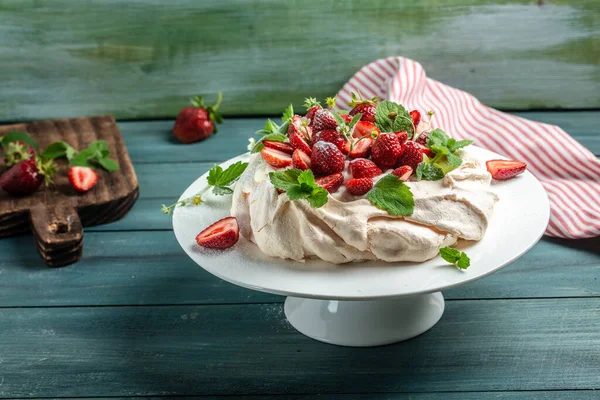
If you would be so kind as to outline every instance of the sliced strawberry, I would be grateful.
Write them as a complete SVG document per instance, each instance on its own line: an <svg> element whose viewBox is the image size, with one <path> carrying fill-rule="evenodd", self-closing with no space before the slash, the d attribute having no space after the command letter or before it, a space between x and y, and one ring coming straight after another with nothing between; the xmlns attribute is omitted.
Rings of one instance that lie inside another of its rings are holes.
<svg viewBox="0 0 600 400"><path fill-rule="evenodd" d="M434 152L426 146L418 142L413 142L418 146L422 153L428 156L428 157L432 157L434 156Z"/></svg>
<svg viewBox="0 0 600 400"><path fill-rule="evenodd" d="M409 113L413 121L415 128L418 126L421 120L421 115L419 111L417 110L413 110Z"/></svg>
<svg viewBox="0 0 600 400"><path fill-rule="evenodd" d="M349 157L354 159L357 158L366 158L369 154L373 140L372 138L368 137L364 137L356 141L355 141L353 149L349 153Z"/></svg>
<svg viewBox="0 0 600 400"><path fill-rule="evenodd" d="M269 141L265 140L262 142L264 146L278 150L288 154L292 154L294 152L294 148L290 145L288 143L273 141Z"/></svg>
<svg viewBox="0 0 600 400"><path fill-rule="evenodd" d="M345 158L343 154L334 144L327 142L319 141L314 145L311 157L311 170L317 175L324 176L334 174L343 171L345 164Z"/></svg>
<svg viewBox="0 0 600 400"><path fill-rule="evenodd" d="M371 136L372 134L379 135L380 131L372 122L366 121L361 120L355 125L353 133L353 137L357 138L361 138L365 136Z"/></svg>
<svg viewBox="0 0 600 400"><path fill-rule="evenodd" d="M345 141L343 146L341 150L344 155L349 155L349 154L351 150L352 145L350 141Z"/></svg>
<svg viewBox="0 0 600 400"><path fill-rule="evenodd" d="M288 154L278 150L269 147L265 147L261 150L261 154L263 158L267 163L276 168L284 168L292 165L292 157Z"/></svg>
<svg viewBox="0 0 600 400"><path fill-rule="evenodd" d="M408 165L414 170L416 170L419 163L423 162L423 152L421 149L421 145L413 141L409 141L402 146L402 155L399 157L396 165L401 166Z"/></svg>
<svg viewBox="0 0 600 400"><path fill-rule="evenodd" d="M338 149L343 150L344 145L345 141L344 137L334 129L328 129L319 131L314 134L310 143L314 146L315 143L322 141L332 143L338 147Z"/></svg>
<svg viewBox="0 0 600 400"><path fill-rule="evenodd" d="M295 149L292 155L292 163L293 167L299 169L303 170L307 170L310 169L311 164L311 160L309 155L307 155L304 151L300 149Z"/></svg>
<svg viewBox="0 0 600 400"><path fill-rule="evenodd" d="M367 159L361 158L352 160L349 164L349 169L351 174L354 179L363 178L372 178L381 174L382 172L373 161Z"/></svg>
<svg viewBox="0 0 600 400"><path fill-rule="evenodd" d="M510 179L522 173L526 170L527 164L523 162L515 160L490 160L486 162L487 171L491 174L493 179L500 180L505 180Z"/></svg>
<svg viewBox="0 0 600 400"><path fill-rule="evenodd" d="M231 247L239 240L239 226L236 217L227 217L214 223L205 229L196 236L196 240L197 244L205 248L224 249Z"/></svg>
<svg viewBox="0 0 600 400"><path fill-rule="evenodd" d="M342 114L340 115L343 120L347 123L351 122L352 118L352 115L348 114Z"/></svg>
<svg viewBox="0 0 600 400"><path fill-rule="evenodd" d="M383 133L385 134L380 134L374 142L371 149L372 159L378 167L384 171L393 167L403 152L403 147L400 143L395 133Z"/></svg>
<svg viewBox="0 0 600 400"><path fill-rule="evenodd" d="M316 178L316 183L320 186L326 189L329 193L333 193L337 191L342 184L344 179L342 173L338 173L327 176Z"/></svg>
<svg viewBox="0 0 600 400"><path fill-rule="evenodd" d="M367 193L373 186L373 182L371 178L361 178L357 179L352 179L346 182L345 185L348 191L352 194L356 196L361 196Z"/></svg>
<svg viewBox="0 0 600 400"><path fill-rule="evenodd" d="M81 192L85 192L91 189L96 185L98 180L98 176L92 168L86 167L77 166L69 167L68 175L68 179L71 184L77 191Z"/></svg>
<svg viewBox="0 0 600 400"><path fill-rule="evenodd" d="M406 181L409 179L413 172L413 170L410 166L406 165L405 165L395 169L392 173L392 174L397 176L400 180Z"/></svg>
<svg viewBox="0 0 600 400"><path fill-rule="evenodd" d="M408 135L407 131L400 131L395 133L401 145L405 144L406 143L408 139Z"/></svg>
<svg viewBox="0 0 600 400"><path fill-rule="evenodd" d="M289 135L289 137L290 142L289 143L293 149L300 149L304 151L306 153L310 155L312 151L311 148L306 140L303 135L299 132L295 132Z"/></svg>

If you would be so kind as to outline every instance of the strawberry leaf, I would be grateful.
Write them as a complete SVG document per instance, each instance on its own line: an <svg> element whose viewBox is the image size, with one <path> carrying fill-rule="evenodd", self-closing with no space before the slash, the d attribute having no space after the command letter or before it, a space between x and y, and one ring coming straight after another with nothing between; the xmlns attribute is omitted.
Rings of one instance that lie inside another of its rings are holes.
<svg viewBox="0 0 600 400"><path fill-rule="evenodd" d="M284 123L292 120L292 118L294 115L293 105L291 103L284 111L282 118L282 122L284 122Z"/></svg>
<svg viewBox="0 0 600 400"><path fill-rule="evenodd" d="M0 144L4 150L8 144L8 143L13 142L19 141L27 144L35 149L39 147L37 143L27 134L23 132L19 132L15 131L16 132L9 132L4 135L0 140Z"/></svg>
<svg viewBox="0 0 600 400"><path fill-rule="evenodd" d="M65 157L70 160L74 157L77 152L72 146L63 141L59 141L53 143L46 148L39 156L46 159L55 159Z"/></svg>
<svg viewBox="0 0 600 400"><path fill-rule="evenodd" d="M466 253L453 248L448 247L440 248L440 256L446 261L460 269L467 269L470 265L470 260Z"/></svg>

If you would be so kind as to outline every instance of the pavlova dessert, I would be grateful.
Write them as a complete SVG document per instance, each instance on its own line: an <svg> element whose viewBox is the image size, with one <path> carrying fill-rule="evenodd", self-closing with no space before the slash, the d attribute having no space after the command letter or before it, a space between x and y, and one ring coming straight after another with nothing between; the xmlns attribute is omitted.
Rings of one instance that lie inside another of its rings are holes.
<svg viewBox="0 0 600 400"><path fill-rule="evenodd" d="M419 110L408 111L401 104L353 96L350 112L334 109L335 99L328 98L324 108L314 99L308 99L306 116L295 115L291 105L285 111L281 126L268 119L258 141L251 140L249 163L238 162L225 170L217 166L208 175L208 184L216 194L232 194L231 216L219 221L202 231L196 238L199 245L211 248L226 248L236 243L240 233L270 256L299 261L318 258L337 264L370 260L423 262L439 255L461 269L470 266L466 253L451 248L459 239L477 241L483 238L498 198L490 187L492 178L507 179L522 173L527 165L513 160L486 160L470 149L471 140L455 140L439 128L431 129L432 112L428 112L429 121L422 120ZM202 193L176 204L200 203Z"/></svg>

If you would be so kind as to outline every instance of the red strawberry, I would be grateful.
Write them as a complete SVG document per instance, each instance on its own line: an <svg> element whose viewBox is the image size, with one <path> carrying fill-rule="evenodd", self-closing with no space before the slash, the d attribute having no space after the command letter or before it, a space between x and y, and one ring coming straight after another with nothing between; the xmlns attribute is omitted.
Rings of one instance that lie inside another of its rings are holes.
<svg viewBox="0 0 600 400"><path fill-rule="evenodd" d="M515 160L490 160L486 162L486 167L488 171L492 176L493 179L500 180L505 180L510 179L522 173L526 170L527 164L523 162Z"/></svg>
<svg viewBox="0 0 600 400"><path fill-rule="evenodd" d="M292 165L292 159L290 155L281 151L269 147L265 147L261 150L261 154L263 158L267 163L276 168L284 168Z"/></svg>
<svg viewBox="0 0 600 400"><path fill-rule="evenodd" d="M201 96L194 97L191 101L193 105L183 108L178 115L173 129L173 133L181 143L190 143L203 140L210 136L212 133L217 131L215 123L220 123L224 120L221 115L216 112L221 102L222 96L219 91L217 103L213 106L206 107Z"/></svg>
<svg viewBox="0 0 600 400"><path fill-rule="evenodd" d="M304 151L306 153L310 155L312 151L311 148L302 134L298 131L295 132L289 135L289 143L293 149L300 149Z"/></svg>
<svg viewBox="0 0 600 400"><path fill-rule="evenodd" d="M402 154L397 161L397 165L400 166L408 165L415 171L418 165L423 161L423 153L420 145L413 141L409 141L402 146Z"/></svg>
<svg viewBox="0 0 600 400"><path fill-rule="evenodd" d="M425 131L420 134L419 135L415 141L420 144L425 145L427 144L427 137L428 137L430 133L429 131Z"/></svg>
<svg viewBox="0 0 600 400"><path fill-rule="evenodd" d="M344 137L334 129L328 129L319 131L314 134L312 138L311 144L314 146L315 143L322 141L332 143L341 150L343 149L345 141Z"/></svg>
<svg viewBox="0 0 600 400"><path fill-rule="evenodd" d="M310 169L311 164L311 160L309 155L307 155L304 151L300 149L296 149L293 153L292 158L292 164L294 168L299 168L297 169L305 170Z"/></svg>
<svg viewBox="0 0 600 400"><path fill-rule="evenodd" d="M52 161L43 163L38 159L34 158L30 158L19 162L14 165L0 176L0 187L8 193L16 195L26 195L35 192L41 185L44 180L49 183L55 171L55 167Z"/></svg>
<svg viewBox="0 0 600 400"><path fill-rule="evenodd" d="M352 179L346 182L345 185L348 191L352 194L356 196L361 196L367 193L373 186L373 182L371 178L360 178L356 179Z"/></svg>
<svg viewBox="0 0 600 400"><path fill-rule="evenodd" d="M319 110L323 108L319 105L318 106L314 106L308 109L308 110L305 116L308 119L312 121L314 117L314 114Z"/></svg>
<svg viewBox="0 0 600 400"><path fill-rule="evenodd" d="M426 155L429 157L433 157L434 156L434 152L426 146L421 144L417 142L414 142L415 144L419 146L420 150Z"/></svg>
<svg viewBox="0 0 600 400"><path fill-rule="evenodd" d="M362 114L361 121L375 122L375 117L377 104L379 100L376 96L370 99L363 99L361 93L358 97L352 92L352 100L347 104L352 107L353 107L349 114L353 116L359 113Z"/></svg>
<svg viewBox="0 0 600 400"><path fill-rule="evenodd" d="M69 168L68 174L68 178L73 188L80 192L86 192L93 188L97 184L98 178L98 174L91 168L78 166L74 166Z"/></svg>
<svg viewBox="0 0 600 400"><path fill-rule="evenodd" d="M305 118L309 119L312 121L317 110L322 109L322 108L320 104L316 99L317 98L306 98L304 104L307 109L307 114L306 112Z"/></svg>
<svg viewBox="0 0 600 400"><path fill-rule="evenodd" d="M403 145L408 139L408 135L407 131L400 131L395 133L401 145Z"/></svg>
<svg viewBox="0 0 600 400"><path fill-rule="evenodd" d="M373 161L367 159L361 158L353 160L349 163L349 169L351 174L354 179L363 178L372 178L381 174L382 172Z"/></svg>
<svg viewBox="0 0 600 400"><path fill-rule="evenodd" d="M327 129L335 129L337 126L337 122L330 110L326 109L320 109L315 112L314 117L311 122L311 126L314 132Z"/></svg>
<svg viewBox="0 0 600 400"><path fill-rule="evenodd" d="M366 121L361 120L355 125L353 133L353 137L357 138L361 138L365 136L371 136L372 134L379 135L380 131L373 123Z"/></svg>
<svg viewBox="0 0 600 400"><path fill-rule="evenodd" d="M5 150L4 149L6 166L12 166L21 161L25 160L30 159L35 156L35 151L30 145L25 143L21 141L15 141L7 143Z"/></svg>
<svg viewBox="0 0 600 400"><path fill-rule="evenodd" d="M372 159L378 167L384 171L394 166L401 155L403 151L403 147L400 143L395 133L385 133L379 135L372 145L371 154L372 152Z"/></svg>
<svg viewBox="0 0 600 400"><path fill-rule="evenodd" d="M316 178L316 183L320 186L326 189L329 193L333 193L337 191L342 184L344 179L342 173L338 173L327 176Z"/></svg>
<svg viewBox="0 0 600 400"><path fill-rule="evenodd" d="M410 166L406 165L396 168L392 173L392 174L397 176L400 180L406 181L409 179L413 172L413 170Z"/></svg>
<svg viewBox="0 0 600 400"><path fill-rule="evenodd" d="M303 125L302 117L298 115L294 115L288 127L288 137L291 138L294 134L298 134L301 137L305 139L305 141L310 141L311 136L313 131L311 127Z"/></svg>
<svg viewBox="0 0 600 400"><path fill-rule="evenodd" d="M343 171L345 164L345 158L342 152L332 143L320 141L314 145L311 157L311 168L315 174L322 176L334 174Z"/></svg>
<svg viewBox="0 0 600 400"><path fill-rule="evenodd" d="M236 217L227 217L214 223L205 229L196 236L196 240L197 244L205 248L224 249L231 247L239 240L239 226Z"/></svg>
<svg viewBox="0 0 600 400"><path fill-rule="evenodd" d="M354 142L354 147L349 153L349 157L354 159L355 158L363 158L367 157L370 151L373 139L369 137L364 137Z"/></svg>
<svg viewBox="0 0 600 400"><path fill-rule="evenodd" d="M340 114L341 118L347 123L351 122L352 118L352 116L348 114Z"/></svg>
<svg viewBox="0 0 600 400"><path fill-rule="evenodd" d="M294 152L294 148L290 145L288 143L273 141L269 141L265 140L262 142L264 146L278 150L288 154L292 154Z"/></svg>
<svg viewBox="0 0 600 400"><path fill-rule="evenodd" d="M418 110L414 110L409 113L412 118L415 128L418 126L421 120L421 115L419 111Z"/></svg>

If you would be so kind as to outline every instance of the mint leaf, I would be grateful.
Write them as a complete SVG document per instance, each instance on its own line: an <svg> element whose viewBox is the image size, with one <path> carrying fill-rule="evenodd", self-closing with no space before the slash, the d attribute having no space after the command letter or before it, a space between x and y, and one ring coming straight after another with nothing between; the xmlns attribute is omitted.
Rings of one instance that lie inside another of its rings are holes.
<svg viewBox="0 0 600 400"><path fill-rule="evenodd" d="M114 171L119 170L119 165L115 160L108 158L102 158L97 160L98 163L101 167L110 172ZM68 154L67 157L68 159Z"/></svg>
<svg viewBox="0 0 600 400"><path fill-rule="evenodd" d="M406 130L410 137L412 137L413 131L412 118L407 110L401 105L397 103L385 100L379 103L376 108L375 125L383 132L394 132Z"/></svg>
<svg viewBox="0 0 600 400"><path fill-rule="evenodd" d="M475 141L471 140L458 140L460 141L456 141L451 147L450 145L450 151L453 152L454 152L459 149L467 146L472 144Z"/></svg>
<svg viewBox="0 0 600 400"><path fill-rule="evenodd" d="M290 121L286 121L281 125L277 131L279 133L283 134L287 134L289 126L291 122Z"/></svg>
<svg viewBox="0 0 600 400"><path fill-rule="evenodd" d="M77 152L76 150L64 141L59 141L54 143L53 143L46 148L40 155L42 158L49 159L55 159L65 157L70 160L74 157Z"/></svg>
<svg viewBox="0 0 600 400"><path fill-rule="evenodd" d="M447 155L446 153L447 162L448 160L449 164L455 167L462 165L463 160L459 157L452 153L448 153Z"/></svg>
<svg viewBox="0 0 600 400"><path fill-rule="evenodd" d="M16 132L9 132L2 136L0 140L0 144L4 150L8 144L8 143L13 142L19 141L27 144L35 149L39 147L37 143L27 134L23 132L19 132L15 131Z"/></svg>
<svg viewBox="0 0 600 400"><path fill-rule="evenodd" d="M284 111L282 118L282 121L285 122L291 121L294 114L293 106L291 103Z"/></svg>
<svg viewBox="0 0 600 400"><path fill-rule="evenodd" d="M91 162L91 160L94 155L94 153L86 149L86 150L81 151L70 160L70 166L77 166L86 167L90 168L95 169L96 166Z"/></svg>
<svg viewBox="0 0 600 400"><path fill-rule="evenodd" d="M313 208L319 208L328 202L328 191L316 184L314 176L311 170L302 171L298 169L289 169L281 172L273 172L269 173L271 183L277 188L286 192L290 200L297 200L306 199Z"/></svg>
<svg viewBox="0 0 600 400"><path fill-rule="evenodd" d="M449 263L454 265L460 269L467 269L470 265L470 261L469 257L465 253L453 248L449 247L445 247L440 249L440 255L443 259Z"/></svg>
<svg viewBox="0 0 600 400"><path fill-rule="evenodd" d="M437 166L432 164L428 164L428 163L424 161L418 164L417 171L415 171L417 179L421 180L422 179L430 181L434 181L442 179L445 175L443 170Z"/></svg>
<svg viewBox="0 0 600 400"><path fill-rule="evenodd" d="M288 170L277 172L270 172L269 177L272 184L277 188L283 190L287 192L289 189L295 185L298 185L298 178L302 172L300 169L286 169Z"/></svg>
<svg viewBox="0 0 600 400"><path fill-rule="evenodd" d="M413 195L409 187L395 175L389 174L379 180L371 190L367 194L366 198L374 205L378 208L385 210L391 215L404 216L411 215L414 210L414 200Z"/></svg>

